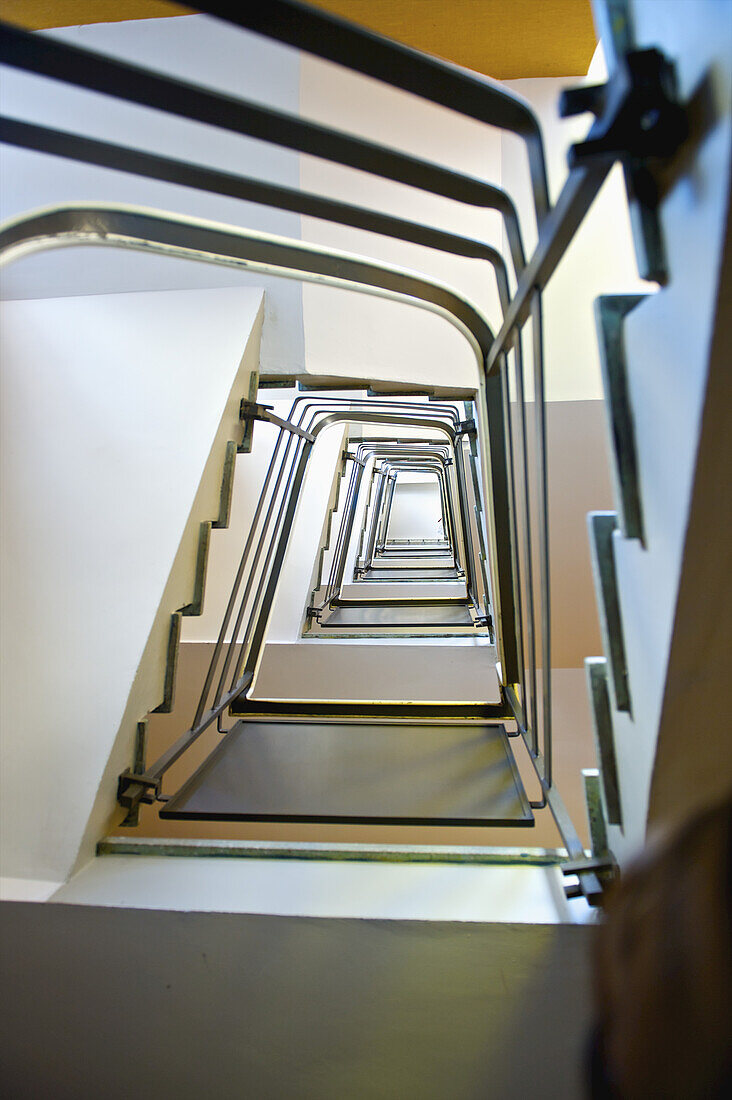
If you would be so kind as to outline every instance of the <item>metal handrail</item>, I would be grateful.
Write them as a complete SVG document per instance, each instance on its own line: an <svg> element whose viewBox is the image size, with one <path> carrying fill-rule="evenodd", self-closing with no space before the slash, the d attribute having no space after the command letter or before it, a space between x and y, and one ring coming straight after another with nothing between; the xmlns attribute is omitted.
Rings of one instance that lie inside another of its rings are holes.
<svg viewBox="0 0 732 1100"><path fill-rule="evenodd" d="M473 304L449 286L411 270L339 250L322 248L284 237L249 230L199 218L191 218L142 207L101 203L67 203L24 214L5 222L0 229L0 261L7 262L51 247L100 246L130 249L198 260L348 289L356 289L426 309L443 317L469 341L480 370L493 342L493 333L485 317Z"/></svg>
<svg viewBox="0 0 732 1100"><path fill-rule="evenodd" d="M491 204L494 200L505 216L507 234L517 274L524 264L517 219L509 198L497 189L481 183L482 199L475 194L475 182L463 177L460 190L440 190L433 165L331 131L223 96L97 55L6 26L0 28L0 53L8 64L149 105L230 129L256 134L263 139L286 143L294 128L307 145L297 147L413 185L449 195L462 201ZM471 101L489 114L483 119L519 132L539 129L531 112L514 97L487 84L480 95L457 69L450 77L451 103L469 87ZM491 460L495 506L503 514L489 532L492 549L491 562L508 561L507 544L501 545L497 533L505 529L508 521L508 499L500 484L504 476L503 427L500 418L500 403L493 394L490 401L494 429L490 434ZM498 575L494 589L497 612L504 612L504 620L513 620L512 577ZM494 263L502 306L505 312L508 290L505 269L497 256L487 258ZM510 634L500 639L504 644L503 665L510 677L516 665L515 646ZM374 230L411 240L409 227L400 231L395 221L390 227L370 225ZM439 184L455 184L458 177L438 168ZM409 62L430 66L432 59L414 56ZM441 245L459 255L462 250L443 241ZM330 210L334 221L347 212ZM141 165L117 164L134 172ZM195 185L190 176L182 180L186 185ZM382 42L379 48L388 52L389 44ZM64 149L73 156L67 140ZM42 140L38 134L29 141Z"/></svg>
<svg viewBox="0 0 732 1100"><path fill-rule="evenodd" d="M317 436L332 423L348 420L426 425L451 437L454 431L455 409L450 406L430 405L417 406L413 403L371 399L364 401L331 398L327 400L299 397L294 402L290 420L313 437L291 436L282 452L279 469L272 480L269 470L229 602L211 660L204 687L192 725L179 739L183 751L248 688L252 681L289 537L293 518L308 459ZM178 758L178 754L171 757L166 756L148 770L149 774L159 776ZM227 652L213 701L209 704L209 696L225 644ZM230 640L225 642L237 601L239 605ZM263 511L265 516L256 544L253 538ZM243 595L239 596L238 589L245 574L247 579ZM259 562L263 561L253 595ZM228 691L225 685L229 672L232 676ZM374 405L389 412L374 412ZM281 428L278 445L287 429ZM354 411L353 405L363 407L363 411Z"/></svg>
<svg viewBox="0 0 732 1100"><path fill-rule="evenodd" d="M382 517L375 552L376 557L387 553L388 544L394 541L387 538L394 496L398 482L398 475L400 470L416 472L427 472L435 475L440 496L441 509L445 530L449 532L447 544L457 560L461 549L453 526L454 510L452 495L452 484L447 477L448 464L446 459L431 461L425 457L416 456L405 460L398 458L393 459L391 464L397 475L387 501L382 510ZM464 540L461 548L465 550Z"/></svg>
<svg viewBox="0 0 732 1100"><path fill-rule="evenodd" d="M409 456L399 457L399 453L389 449L390 464L388 468L397 471L401 468L409 469L428 470L437 474L440 487L443 513L447 518L446 528L450 534L446 546L452 549L454 554L459 553L459 546L453 534L457 529L454 524L455 507L452 498L452 486L449 480L445 481L446 454L442 455L442 462L432 451L412 450ZM374 504L369 536L367 540L368 552L361 557L358 574L363 575L373 566L374 560L383 550L379 543L383 544L390 506L389 496L383 506L379 505L378 501ZM461 513L461 530L468 518ZM468 540L463 534L463 547Z"/></svg>
<svg viewBox="0 0 732 1100"><path fill-rule="evenodd" d="M300 278L353 288L354 283L373 293L400 298L447 315L470 342L480 362L490 349L492 335L485 321L470 304L449 289L420 278L407 271L346 254L317 249L300 243L193 219L172 217L155 212L119 206L77 204L16 218L0 230L0 261L6 262L26 253L54 245L95 244L116 247L130 247L196 257L215 263L233 264L290 275L295 270ZM250 672L234 678L230 688L217 705L204 714L208 726L251 682ZM490 420L492 455L501 458L501 450L496 451L494 435L502 436L502 421L497 421L495 402L486 405ZM166 769L181 753L172 748L162 760ZM318 261L318 271L303 270L306 262ZM301 440L297 440L295 455L304 448ZM368 276L378 279L378 284L367 283Z"/></svg>
<svg viewBox="0 0 732 1100"><path fill-rule="evenodd" d="M410 453L431 454L437 451L447 454L447 450L443 447L437 447L432 440L396 440L387 444L376 444L370 443L367 448L363 443L359 447L357 452L359 460L366 454L383 457L393 454L395 446L404 447ZM363 560L363 550L366 524L370 505L370 500L375 477L380 468L375 465L372 474L371 482L369 488L369 499L364 515L364 522L361 533L361 541L357 559ZM422 450L426 443L432 448L428 451Z"/></svg>
<svg viewBox="0 0 732 1100"><path fill-rule="evenodd" d="M510 197L498 187L425 160L270 108L205 88L91 51L30 33L7 23L0 22L0 63L97 92L329 160L470 205L497 210L503 217L515 274L519 275L525 263L518 217ZM125 170L136 171L135 160L124 147L97 148L67 132L24 133L15 128L16 141L27 144L30 140L65 150L64 155L94 163L102 157ZM155 165L150 159L145 162L148 173L159 178L172 178L180 169L160 158ZM518 98L503 94L502 99L520 105ZM190 166L186 166L191 186Z"/></svg>
<svg viewBox="0 0 732 1100"><path fill-rule="evenodd" d="M540 225L550 208L542 134L538 120L528 104L487 78L379 35L338 17L293 0L268 0L267 4L249 2L238 7L235 16L228 5L208 1L200 9L237 26L260 33L399 88L477 120L514 133L523 138L527 148L536 220Z"/></svg>
<svg viewBox="0 0 732 1100"><path fill-rule="evenodd" d="M388 513L390 503L388 499L383 507L378 503L374 505L371 528L367 542L368 550L361 558L360 571L363 572L372 567L374 557L379 548L378 522L381 516L381 528L384 528L384 515ZM448 480L446 489L444 483L440 481L441 491L449 495L449 500L445 497L444 506L449 518L452 536L451 543L458 555L460 550L455 534L454 518L455 508L452 498L452 483ZM424 459L431 456L434 452L419 452L413 451L414 457ZM464 527L467 518L461 513L461 523ZM398 467L399 463L393 460L389 468ZM462 544L464 548L467 544L465 537Z"/></svg>
<svg viewBox="0 0 732 1100"><path fill-rule="evenodd" d="M440 499L441 518L444 531L449 523L447 496L447 489L445 483L446 465L445 460L430 461L428 458L421 463L415 458L405 461L399 459L393 462L397 473L397 479L384 512L381 535L377 549L377 553L385 553L389 547L395 547L395 539L389 539L389 533L394 499L399 479L399 470L403 468L405 472L420 473L426 473L434 476ZM448 546L453 546L452 541L447 539Z"/></svg>
<svg viewBox="0 0 732 1100"><path fill-rule="evenodd" d="M103 244L144 249L376 293L430 309L447 318L469 340L480 368L478 447L491 506L487 514L505 697L510 703L550 807L572 858L582 857L582 847L552 782L549 593L541 294L619 153L611 151L572 171L553 210L549 209L540 133L534 115L515 99L466 73L286 0L271 0L268 5L247 5L236 22L349 66L491 124L522 132L527 140L539 231L539 245L524 269L516 234L519 225L510 199L496 188L433 164L310 123L5 26L0 27L0 58L8 64L241 133L246 133L465 202L502 210L519 283L510 303L503 292L504 321L495 339L482 315L456 293L416 274L355 257L203 222L121 207L77 206L16 219L0 233L6 259L55 244ZM533 585L525 583L531 560L531 522L523 539L517 524L517 488L522 488L524 514L529 517L530 476L526 460L526 392L519 396L519 456L504 449L514 438L506 385L508 365L523 376L521 332L530 316L533 320L538 455L537 498L544 678L542 748L539 752L535 653ZM87 159L115 156L123 170L172 179L177 171L186 184L224 194L254 195L258 181L205 174L208 170L109 146L7 119L7 139L34 149L56 141L56 153ZM424 244L468 256L475 243L397 219L378 222L378 214L322 200L319 216ZM299 437L280 451L290 463L278 509L271 546L279 562L286 543L286 527L313 442ZM277 585L272 572L265 587L261 579L254 598L260 609L250 643L254 651L263 638L263 604ZM284 190L260 184L274 204L298 201L318 205L318 195L296 199ZM187 747L179 740L153 768L167 767ZM316 427L319 432L332 422L326 414ZM524 650L524 625L532 640ZM475 258L493 259L485 251ZM593 886L589 872L582 881Z"/></svg>
<svg viewBox="0 0 732 1100"><path fill-rule="evenodd" d="M494 270L501 312L505 315L510 297L506 264L500 252L487 243L408 220L308 192L192 163L0 116L0 142L211 193L317 218L466 258L487 261ZM522 265L514 268L518 275Z"/></svg>
<svg viewBox="0 0 732 1100"><path fill-rule="evenodd" d="M348 453L347 458L352 464L345 504L332 559L331 567L327 584L325 598L316 610L320 611L328 605L336 592L340 590L342 584L353 519L357 507L365 466L364 462L356 461L356 456Z"/></svg>

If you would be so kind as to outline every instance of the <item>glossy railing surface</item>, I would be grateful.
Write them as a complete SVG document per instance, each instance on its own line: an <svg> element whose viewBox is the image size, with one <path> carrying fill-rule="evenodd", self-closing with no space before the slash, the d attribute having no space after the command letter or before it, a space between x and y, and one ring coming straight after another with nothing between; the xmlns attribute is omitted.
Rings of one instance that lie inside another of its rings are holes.
<svg viewBox="0 0 732 1100"><path fill-rule="evenodd" d="M290 0L244 5L237 16L212 3L200 9L236 25L326 58L485 123L520 135L525 143L539 243L526 262L519 223L511 197L486 182L420 158L262 106L1 24L0 61L22 70L316 156L480 208L496 208L503 218L515 288L512 294L506 258L491 244L336 200L48 128L19 119L1 119L0 139L12 144L317 217L489 263L497 281L503 320L495 337L481 309L450 288L410 271L358 256L159 211L88 203L29 213L1 228L0 251L5 261L45 247L84 245L139 249L333 285L403 301L443 316L467 338L479 368L472 435L465 435L454 405L404 406L398 402L298 399L278 439L193 724L160 760L126 785L127 804L158 790L161 776L197 736L234 702L245 698L261 647L308 458L319 434L332 423L378 423L395 427L415 421L442 437L455 466L448 477L437 448L434 455L444 504L448 551L464 573L472 606L492 614L502 678L502 714L516 720L543 792L573 861L585 854L553 783L549 561L542 293L622 148L604 139L596 141L591 156L577 157L555 206L550 206L541 131L533 114L518 98L488 81ZM370 568L377 556L400 551L386 546L390 494L383 486L404 459L395 454L379 459L381 500L363 537L365 551L358 565ZM326 587L325 601L337 600L348 533L344 528ZM633 93L620 80L618 95L607 98L606 109L619 115ZM353 462L346 518L355 506L363 474ZM580 870L583 891L593 895L600 889L592 867ZM534 416L535 466L529 466L529 409ZM595 123L597 133L610 132L614 118ZM524 327L531 322L531 355L526 354ZM536 669L543 669L541 693Z"/></svg>

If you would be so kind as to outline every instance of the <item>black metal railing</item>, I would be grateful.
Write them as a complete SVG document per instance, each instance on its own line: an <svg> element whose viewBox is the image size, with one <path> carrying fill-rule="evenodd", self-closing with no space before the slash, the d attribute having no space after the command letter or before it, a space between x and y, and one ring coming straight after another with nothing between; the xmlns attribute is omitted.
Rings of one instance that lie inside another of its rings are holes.
<svg viewBox="0 0 732 1100"><path fill-rule="evenodd" d="M487 579L495 621L504 700L525 741L543 792L572 859L582 861L585 853L553 783L551 711L551 652L542 294L614 162L639 145L653 149L656 133L664 135L675 109L649 79L640 90L633 84L635 69L617 61L610 94L592 100L597 119L585 146L576 146L570 174L554 207L550 206L541 131L532 111L515 96L486 80L290 0L240 4L237 16L211 2L201 9L228 22L326 58L485 123L520 135L525 141L538 234L538 247L525 263L518 216L510 196L490 184L423 159L218 92L0 24L0 61L13 67L322 158L476 207L497 209L503 218L516 287L511 295L507 266L498 249L480 241L320 196L13 119L0 119L0 139L15 145L317 217L488 263L496 274L503 319L496 337L480 311L447 286L385 264L239 229L148 211L92 204L27 214L0 231L0 248L6 261L32 250L60 244L89 244L142 249L377 293L436 311L459 329L475 352L481 379L475 396L476 430L470 453L480 471L478 486L486 539ZM124 789L128 802L158 788L161 775L197 735L247 689L262 640L298 494L315 438L329 423L348 419L335 402L301 401L292 412L294 427L280 430L257 513L216 650L223 667L211 668L193 725L138 783L134 776ZM523 329L531 321L536 462L529 465L527 385ZM457 427L450 415L431 408L436 429L454 440ZM600 889L594 870L579 868L586 893ZM402 424L409 415L398 409L380 414L384 423ZM541 696L537 690L538 659L543 670Z"/></svg>
<svg viewBox="0 0 732 1100"><path fill-rule="evenodd" d="M353 462L326 583L318 585L308 612L321 625L328 625L328 613L338 608L368 605L385 607L414 603L414 595L405 596L397 584L397 594L375 596L365 591L363 583L376 567L388 573L381 581L399 581L405 558L418 557L410 566L425 580L425 571L437 567L466 582L462 585L466 601L472 605L476 625L489 625L490 616L487 590L477 584L482 572L476 566L475 546L481 544L478 533L479 511L468 506L467 494L470 487L465 481L465 469L455 456L462 443L458 434L454 448L428 441L400 441L360 444L355 454L347 451L345 457ZM388 531L394 494L399 474L422 473L432 477L438 490L444 537L424 543L420 540L389 540ZM358 549L349 583L360 585L361 595L343 596L346 562L354 537L354 523L357 511L364 500L358 496L362 489L365 497ZM464 599L460 595L438 596L421 594L419 602L424 606L449 604ZM388 627L388 619L380 624Z"/></svg>

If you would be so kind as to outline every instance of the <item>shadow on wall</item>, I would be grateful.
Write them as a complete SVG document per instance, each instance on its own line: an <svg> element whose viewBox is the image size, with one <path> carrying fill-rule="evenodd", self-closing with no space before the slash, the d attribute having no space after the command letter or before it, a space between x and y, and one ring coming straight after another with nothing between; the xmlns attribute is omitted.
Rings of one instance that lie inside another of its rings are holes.
<svg viewBox="0 0 732 1100"><path fill-rule="evenodd" d="M327 1100L418 1097L422 1100L499 1100L530 1095L538 1100L580 1100L582 1056L588 1030L587 954L596 930L579 926L495 925L325 919L172 912L6 903L1 911L5 949L3 1014L9 1054L4 1073L12 1094L67 1098L96 1095L122 1096L121 1083L128 1067L140 1100L173 1092L182 1100L208 1095L227 1100L247 1095L266 1100L297 1097Z"/></svg>

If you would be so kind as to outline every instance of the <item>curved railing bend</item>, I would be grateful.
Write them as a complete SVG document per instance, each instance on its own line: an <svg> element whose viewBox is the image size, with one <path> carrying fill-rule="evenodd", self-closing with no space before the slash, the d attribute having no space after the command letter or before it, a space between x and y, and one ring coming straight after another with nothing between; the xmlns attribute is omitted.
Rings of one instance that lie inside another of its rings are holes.
<svg viewBox="0 0 732 1100"><path fill-rule="evenodd" d="M548 542L541 294L620 152L610 152L572 170L554 208L549 204L543 143L537 120L526 104L491 82L291 0L240 3L234 16L221 4L211 2L201 11L338 63L487 124L518 134L526 143L540 242L525 264L518 217L511 198L493 185L432 162L247 101L0 23L0 63L133 103L316 156L479 208L500 211L517 284L510 298L507 268L499 252L483 242L335 200L38 125L18 119L0 119L0 141L226 196L290 210L491 264L496 275L503 320L496 338L482 313L454 291L419 274L358 257L212 223L126 207L68 206L23 216L0 230L0 245L6 261L32 250L71 244L95 244L150 251L342 287L411 303L445 317L469 342L479 368L477 458L483 468L492 588L504 693L526 742L546 799L573 859L584 855L552 780ZM274 453L289 467L280 496L262 507L276 528L287 514L312 441L302 435L283 440L281 432ZM522 329L532 319L537 467L530 475ZM544 672L541 706L536 691L538 619ZM538 547L540 600L538 614L534 595L532 539ZM508 398L508 371L514 372L517 414ZM260 620L250 642L262 641ZM538 518L531 517L530 498L536 499ZM310 435L325 427L323 416ZM593 885L589 871L581 881Z"/></svg>

